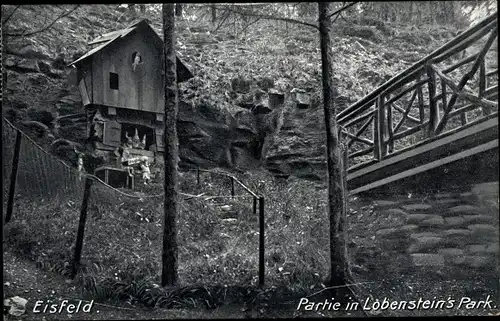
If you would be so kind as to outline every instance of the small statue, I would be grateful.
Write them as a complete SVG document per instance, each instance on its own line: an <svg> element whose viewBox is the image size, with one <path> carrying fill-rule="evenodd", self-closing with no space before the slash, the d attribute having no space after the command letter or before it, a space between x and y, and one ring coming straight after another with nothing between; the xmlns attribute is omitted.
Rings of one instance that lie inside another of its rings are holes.
<svg viewBox="0 0 500 321"><path fill-rule="evenodd" d="M125 147L124 147L122 152L121 155L121 161L124 166L126 166L128 161L130 157L130 152L129 148Z"/></svg>
<svg viewBox="0 0 500 321"><path fill-rule="evenodd" d="M140 143L141 142L139 137L137 127L135 130L135 134L132 139L132 147L134 148L138 148Z"/></svg>
<svg viewBox="0 0 500 321"><path fill-rule="evenodd" d="M125 132L126 141L124 145L125 148L132 148L132 136L131 138L128 134L128 132Z"/></svg>
<svg viewBox="0 0 500 321"><path fill-rule="evenodd" d="M140 167L140 168L142 172L142 178L144 182L145 185L148 185L151 179L151 172L149 166L149 161L147 157L145 157L141 160Z"/></svg>
<svg viewBox="0 0 500 321"><path fill-rule="evenodd" d="M141 141L142 142L140 142L138 147L141 149L145 149L146 143L146 135L145 133Z"/></svg>
<svg viewBox="0 0 500 321"><path fill-rule="evenodd" d="M83 158L84 154L80 152L79 153L74 145L74 150L77 155L77 169L79 173L79 180L81 180L82 174L83 172L84 174L84 167Z"/></svg>
<svg viewBox="0 0 500 321"><path fill-rule="evenodd" d="M139 64L141 63L142 59L139 53L137 52L136 52L134 57L132 65L134 73L136 69Z"/></svg>

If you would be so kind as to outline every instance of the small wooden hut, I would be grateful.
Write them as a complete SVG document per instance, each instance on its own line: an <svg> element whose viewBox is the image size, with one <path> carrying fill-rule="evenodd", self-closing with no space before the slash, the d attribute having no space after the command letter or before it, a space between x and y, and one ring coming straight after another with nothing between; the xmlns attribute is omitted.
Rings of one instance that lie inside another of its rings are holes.
<svg viewBox="0 0 500 321"><path fill-rule="evenodd" d="M102 35L89 43L94 48L69 65L77 68L77 81L83 104L87 114L87 133L95 155L103 158L110 163L120 159L123 146L128 147L129 157L144 156L154 159L162 158L164 149L162 136L164 127L164 67L163 41L146 21L142 20L124 29ZM194 76L184 63L177 57L177 77L179 83Z"/></svg>

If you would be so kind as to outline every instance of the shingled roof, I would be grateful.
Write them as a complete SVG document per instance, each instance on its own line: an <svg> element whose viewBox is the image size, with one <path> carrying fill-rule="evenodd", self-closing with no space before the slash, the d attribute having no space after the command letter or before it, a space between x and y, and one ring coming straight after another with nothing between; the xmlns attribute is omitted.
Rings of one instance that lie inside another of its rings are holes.
<svg viewBox="0 0 500 321"><path fill-rule="evenodd" d="M163 47L163 41L145 19L132 24L127 28L107 33L96 38L87 44L91 45L100 44L100 45L86 53L81 57L69 64L69 66L76 65L82 62L96 53L106 48L111 44L126 38L129 34L138 29L144 28L151 33L152 37L147 40L152 41L160 51ZM181 59L177 55L177 65L178 81L181 82L193 77L192 73Z"/></svg>

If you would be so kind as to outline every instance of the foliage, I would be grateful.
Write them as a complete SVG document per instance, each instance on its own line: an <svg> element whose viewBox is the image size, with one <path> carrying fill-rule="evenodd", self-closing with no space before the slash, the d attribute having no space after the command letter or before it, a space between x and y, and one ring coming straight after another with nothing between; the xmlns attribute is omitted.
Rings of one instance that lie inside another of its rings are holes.
<svg viewBox="0 0 500 321"><path fill-rule="evenodd" d="M163 212L161 199L131 200L94 184L90 202L79 280L88 293L97 297L122 298L133 292L134 300L151 304L151 298L147 299L142 289L152 290L158 281L161 263L160 253L162 237L161 226ZM252 213L252 198L208 200L198 198L182 201L178 220L180 252L179 257L179 270L181 286L196 286L200 284L211 287L252 288L257 283L258 249L258 217ZM276 288L286 287L290 293L301 293L315 287L320 287L328 272L328 238L322 191L303 181L294 181L285 189L283 183L266 175L257 174L250 176L241 174L240 178L259 188L259 192L266 196L266 282ZM68 275L74 246L79 205L73 203L62 206L56 202L44 201L40 203L22 203L40 206L44 212L36 214L30 205L20 205L16 210L16 218L5 229L5 243L12 249L37 261L39 266ZM191 190L195 195L200 189L207 193L219 192L218 180L205 175L199 188ZM183 173L181 179L185 182L195 180L195 173ZM227 213L222 209L222 205L231 205L231 212ZM225 218L229 216L236 217L235 223Z"/></svg>

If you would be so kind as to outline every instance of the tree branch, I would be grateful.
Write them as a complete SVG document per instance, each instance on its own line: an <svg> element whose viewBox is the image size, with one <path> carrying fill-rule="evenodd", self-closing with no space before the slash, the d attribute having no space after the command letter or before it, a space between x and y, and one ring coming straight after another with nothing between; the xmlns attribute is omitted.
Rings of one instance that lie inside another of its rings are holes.
<svg viewBox="0 0 500 321"><path fill-rule="evenodd" d="M54 19L51 23L44 27L38 30L29 33L13 34L5 34L6 36L17 37L29 37L34 35L45 31L51 28L58 20L63 18L67 16L81 6L78 4L72 9L60 15Z"/></svg>
<svg viewBox="0 0 500 321"><path fill-rule="evenodd" d="M334 12L327 17L329 18L334 15L337 14L338 14L352 6L357 3L359 2L357 1L351 3L347 5L346 5L339 9Z"/></svg>
<svg viewBox="0 0 500 321"><path fill-rule="evenodd" d="M2 26L5 26L7 22L12 16L20 6L21 5L17 5L7 17L8 18L5 18L2 22Z"/></svg>
<svg viewBox="0 0 500 321"><path fill-rule="evenodd" d="M319 28L317 25L298 20L294 19L279 17L275 17L271 15L266 15L254 13L246 12L244 12L225 7L226 8L219 8L221 7L215 9L225 11L227 11L235 13L240 15L247 16L257 17L263 19L272 20L283 21L292 23L299 24L315 28L315 29L319 30Z"/></svg>
<svg viewBox="0 0 500 321"><path fill-rule="evenodd" d="M225 16L223 16L219 24L215 30L213 31L216 32L219 30L219 29L224 23L226 21L230 15L230 13L228 12L226 12Z"/></svg>

